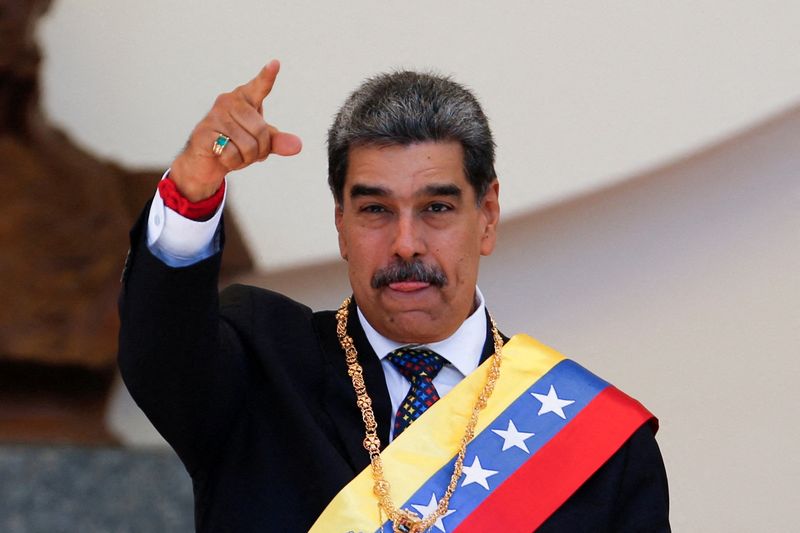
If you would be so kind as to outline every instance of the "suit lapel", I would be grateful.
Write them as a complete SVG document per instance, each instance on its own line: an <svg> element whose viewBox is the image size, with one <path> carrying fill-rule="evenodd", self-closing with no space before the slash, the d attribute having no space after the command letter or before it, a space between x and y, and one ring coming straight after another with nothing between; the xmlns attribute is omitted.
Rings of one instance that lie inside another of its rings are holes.
<svg viewBox="0 0 800 533"><path fill-rule="evenodd" d="M356 473L364 469L369 463L369 457L363 446L365 428L360 411L356 404L356 396L347 369L345 355L336 336L335 312L324 312L315 314L315 322L328 368L326 386L323 396L323 409L327 412L339 438L348 460ZM358 354L358 361L362 368L367 391L372 401L372 407L378 426L378 435L384 448L388 442L391 416L391 403L381 363L368 341L357 317L355 303L351 303L348 321L348 333L353 338Z"/></svg>
<svg viewBox="0 0 800 533"><path fill-rule="evenodd" d="M487 359L494 354L494 341L491 330L491 321L488 309L486 309L485 312L487 325L486 330L487 332L479 364L483 363ZM509 338L504 335L500 331L500 335L504 343L508 342Z"/></svg>

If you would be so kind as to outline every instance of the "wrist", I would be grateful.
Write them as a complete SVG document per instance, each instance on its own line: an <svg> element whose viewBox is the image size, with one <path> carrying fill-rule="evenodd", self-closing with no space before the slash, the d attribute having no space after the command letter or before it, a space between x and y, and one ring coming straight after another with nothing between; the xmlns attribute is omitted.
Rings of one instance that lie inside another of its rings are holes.
<svg viewBox="0 0 800 533"><path fill-rule="evenodd" d="M180 155L173 163L168 177L174 184L179 194L188 201L194 203L209 199L217 193L222 185L224 180L224 174L219 176L214 176L203 179L198 179L202 174L198 169L194 168L183 159Z"/></svg>

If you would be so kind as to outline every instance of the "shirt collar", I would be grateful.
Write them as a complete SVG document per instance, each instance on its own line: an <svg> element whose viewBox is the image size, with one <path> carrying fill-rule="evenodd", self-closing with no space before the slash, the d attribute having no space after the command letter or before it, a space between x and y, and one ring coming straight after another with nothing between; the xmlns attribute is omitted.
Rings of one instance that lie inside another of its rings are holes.
<svg viewBox="0 0 800 533"><path fill-rule="evenodd" d="M441 341L420 345L411 345L397 342L385 337L375 330L366 319L358 306L357 309L358 318L368 340L378 357L382 360L392 351L403 346L425 346L443 357L459 371L462 375L467 376L478 367L486 337L485 299L477 286L476 289L476 298L479 304L475 310L450 337Z"/></svg>

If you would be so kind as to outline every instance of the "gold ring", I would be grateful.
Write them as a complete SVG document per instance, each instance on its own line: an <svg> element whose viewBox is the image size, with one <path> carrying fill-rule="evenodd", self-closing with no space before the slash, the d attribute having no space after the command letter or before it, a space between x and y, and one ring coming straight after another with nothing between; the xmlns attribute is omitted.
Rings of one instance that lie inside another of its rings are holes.
<svg viewBox="0 0 800 533"><path fill-rule="evenodd" d="M227 145L230 141L230 137L227 136L221 133L218 133L218 136L214 142L212 148L212 152L215 156L219 156L222 154L223 150Z"/></svg>

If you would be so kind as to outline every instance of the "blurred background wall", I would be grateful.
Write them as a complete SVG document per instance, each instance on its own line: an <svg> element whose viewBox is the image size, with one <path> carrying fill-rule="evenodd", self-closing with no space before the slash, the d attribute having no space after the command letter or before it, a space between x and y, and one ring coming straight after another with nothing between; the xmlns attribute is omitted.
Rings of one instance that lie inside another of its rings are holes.
<svg viewBox="0 0 800 533"><path fill-rule="evenodd" d="M272 56L282 59L282 73L265 109L269 121L304 138L304 152L294 159L275 158L231 178L229 207L241 224L243 268L232 269L229 278L269 286L319 309L335 306L348 291L344 265L337 257L332 204L325 183L324 133L341 100L366 76L395 67L433 68L471 86L484 104L496 136L503 212L498 251L483 263L480 285L504 332L526 331L574 358L644 402L661 419L660 442L670 476L673 526L676 531L791 531L799 501L793 489L800 472L796 451L800 428L794 417L800 373L800 178L800 5L793 1L741 2L408 2L401 4L237 1L225 4L197 1L143 2L55 0L35 32L43 51L41 113L48 126L63 130L79 150L134 171L143 181L137 202L175 155L216 94L248 79ZM163 448L162 442L111 375L101 396L108 443L147 454ZM125 186L111 187L101 171L92 175L86 190L112 189L121 204L135 204ZM159 484L158 478L139 477L144 486ZM124 256L124 230L112 230L118 236Z"/></svg>

